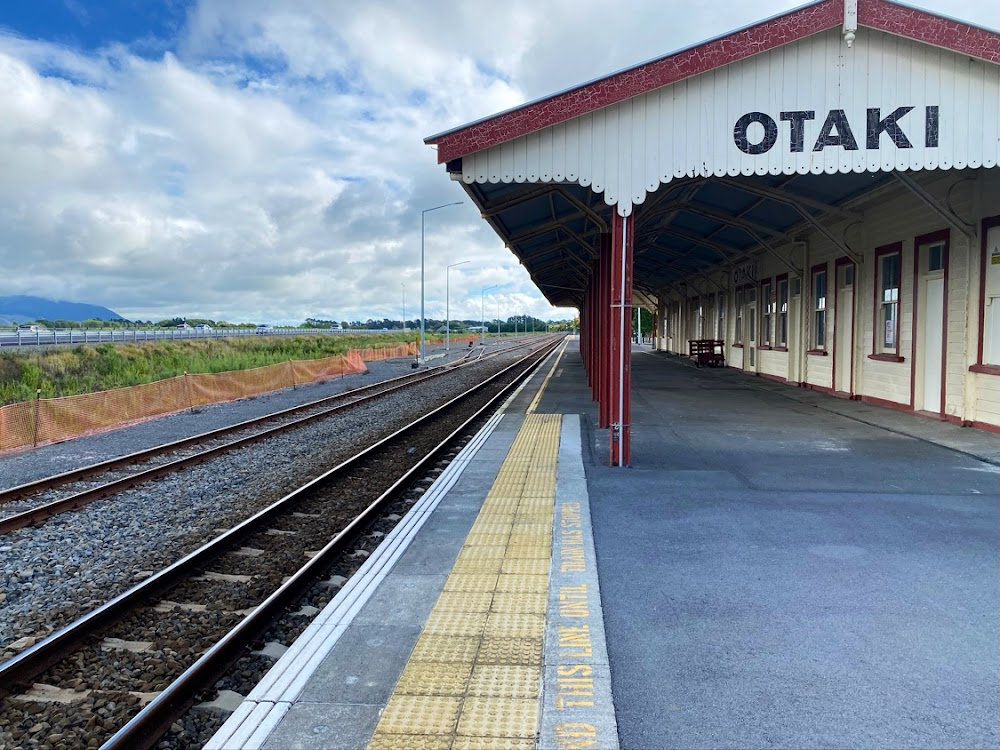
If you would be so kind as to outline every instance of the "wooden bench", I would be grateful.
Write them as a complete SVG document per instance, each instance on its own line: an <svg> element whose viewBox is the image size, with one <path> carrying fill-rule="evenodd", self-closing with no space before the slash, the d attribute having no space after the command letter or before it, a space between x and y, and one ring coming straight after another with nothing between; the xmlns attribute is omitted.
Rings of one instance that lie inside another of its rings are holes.
<svg viewBox="0 0 1000 750"><path fill-rule="evenodd" d="M689 340L689 357L695 361L696 365L700 367L704 365L717 367L725 365L724 350L724 344L723 340L705 339Z"/></svg>

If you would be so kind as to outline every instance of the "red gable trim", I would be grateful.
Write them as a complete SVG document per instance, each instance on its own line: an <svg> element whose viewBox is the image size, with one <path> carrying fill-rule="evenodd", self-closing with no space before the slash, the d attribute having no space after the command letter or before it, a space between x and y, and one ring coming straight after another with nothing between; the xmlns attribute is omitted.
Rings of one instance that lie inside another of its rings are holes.
<svg viewBox="0 0 1000 750"><path fill-rule="evenodd" d="M646 92L786 44L836 26L843 23L843 0L825 0L737 32L609 76L568 91L444 134L426 139L425 143L438 145L438 164L475 152L639 95Z"/></svg>
<svg viewBox="0 0 1000 750"><path fill-rule="evenodd" d="M438 163L443 163L499 144L696 75L832 28L843 23L844 0L824 0L705 43L615 74L446 133L425 139L425 143L437 145ZM997 33L882 0L858 0L859 24L1000 64L1000 37Z"/></svg>
<svg viewBox="0 0 1000 750"><path fill-rule="evenodd" d="M881 0L859 0L858 21L860 25L962 53L994 63L1000 63L1000 34L954 20L940 17L921 10Z"/></svg>

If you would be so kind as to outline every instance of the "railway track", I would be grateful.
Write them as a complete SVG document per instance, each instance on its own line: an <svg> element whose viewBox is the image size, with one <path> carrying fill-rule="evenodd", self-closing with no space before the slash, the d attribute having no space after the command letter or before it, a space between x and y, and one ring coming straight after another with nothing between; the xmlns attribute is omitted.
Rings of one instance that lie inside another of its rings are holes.
<svg viewBox="0 0 1000 750"><path fill-rule="evenodd" d="M471 357L348 391L260 417L38 480L0 491L0 535L28 526L39 524L62 513L79 509L90 503L203 462L221 454L250 445L331 417L375 399L434 378L442 377L461 368L511 350L488 354L475 351ZM529 344L519 344L512 349L523 348Z"/></svg>
<svg viewBox="0 0 1000 750"><path fill-rule="evenodd" d="M0 715L0 744L37 744L55 747L150 747L202 693L207 692L237 658L337 560L351 554L364 556L364 546L376 543L382 531L368 531L382 513L381 527L402 514L385 512L407 489L494 408L551 351L551 346L528 355L481 384L362 451L90 613L0 666L0 690L9 693Z"/></svg>

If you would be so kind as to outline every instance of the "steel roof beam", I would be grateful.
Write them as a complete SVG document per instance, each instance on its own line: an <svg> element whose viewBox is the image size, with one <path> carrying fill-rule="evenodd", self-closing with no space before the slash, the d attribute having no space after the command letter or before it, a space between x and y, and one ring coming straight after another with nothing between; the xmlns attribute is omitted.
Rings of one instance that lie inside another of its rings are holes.
<svg viewBox="0 0 1000 750"><path fill-rule="evenodd" d="M754 252L736 251L737 254L733 259L726 255L725 251L733 249L710 240L705 240L694 235L674 229L667 228L661 231L663 233L673 235L691 242L711 250L718 254L725 264L729 266L732 270L737 270L735 263L736 261L743 260L752 256ZM750 280L755 287L759 287L759 283L755 280Z"/></svg>
<svg viewBox="0 0 1000 750"><path fill-rule="evenodd" d="M893 170L892 175L899 181L912 193L956 229L971 239L975 239L975 227L965 222L956 215L946 206L932 196L910 176L898 170Z"/></svg>
<svg viewBox="0 0 1000 750"><path fill-rule="evenodd" d="M496 204L484 208L481 213L484 219L493 216L527 201L553 194L559 194L568 202L574 206L603 232L608 231L606 221L592 208L565 189L559 186L549 184L528 192L514 196ZM555 218L553 209L550 203L550 210Z"/></svg>
<svg viewBox="0 0 1000 750"><path fill-rule="evenodd" d="M800 212L805 217L803 206L812 208L825 214L836 214L848 219L862 220L864 216L856 212L790 193L781 189L768 187L727 177L711 177L707 179L753 194L787 204Z"/></svg>
<svg viewBox="0 0 1000 750"><path fill-rule="evenodd" d="M838 214L848 218L863 219L860 214L799 196L794 196L784 191L762 187L724 177L722 178L709 178L728 185L784 203L794 209L809 223L845 254L859 265L863 263L861 256L843 241L835 237L818 219L812 212L805 210L807 206L831 214Z"/></svg>

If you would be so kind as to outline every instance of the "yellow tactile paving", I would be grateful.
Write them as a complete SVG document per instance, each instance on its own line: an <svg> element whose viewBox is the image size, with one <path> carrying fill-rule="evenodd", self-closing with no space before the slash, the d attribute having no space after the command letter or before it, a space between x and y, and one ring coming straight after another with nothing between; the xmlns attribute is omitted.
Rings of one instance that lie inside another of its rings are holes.
<svg viewBox="0 0 1000 750"><path fill-rule="evenodd" d="M489 611L496 595L492 593L478 592L443 592L437 602L437 606L445 608L450 611L485 612Z"/></svg>
<svg viewBox="0 0 1000 750"><path fill-rule="evenodd" d="M547 575L550 563L549 558L523 557L519 556L502 560L500 573L511 574Z"/></svg>
<svg viewBox="0 0 1000 750"><path fill-rule="evenodd" d="M495 559L503 560L507 549L506 545L488 546L479 545L465 547L459 552L458 560L472 560Z"/></svg>
<svg viewBox="0 0 1000 750"><path fill-rule="evenodd" d="M504 561L503 558L487 559L472 559L468 557L459 557L453 567L453 572L459 574L488 574L495 575L500 573Z"/></svg>
<svg viewBox="0 0 1000 750"><path fill-rule="evenodd" d="M436 606L428 618L423 631L425 633L434 635L477 636L483 633L490 615L485 612L448 611L441 607Z"/></svg>
<svg viewBox="0 0 1000 750"><path fill-rule="evenodd" d="M462 709L463 699L458 697L423 695L401 695L393 694L380 717L377 731L390 734L443 735L454 732L457 720Z"/></svg>
<svg viewBox="0 0 1000 750"><path fill-rule="evenodd" d="M458 733L467 736L490 736L534 738L537 732L538 714L538 699L503 698L494 696L483 698L469 696L464 702L458 727Z"/></svg>
<svg viewBox="0 0 1000 750"><path fill-rule="evenodd" d="M410 749L425 750L532 750L537 734L549 567L551 555L555 480L561 415L528 414L525 419L475 522L373 735L368 750Z"/></svg>
<svg viewBox="0 0 1000 750"><path fill-rule="evenodd" d="M489 637L482 640L476 659L476 663L520 664L534 666L540 666L542 661L543 637L531 638L499 638Z"/></svg>
<svg viewBox="0 0 1000 750"><path fill-rule="evenodd" d="M547 610L547 593L514 593L498 592L493 595L493 600L490 607L491 612L516 612L540 614L544 615Z"/></svg>
<svg viewBox="0 0 1000 750"><path fill-rule="evenodd" d="M469 696L486 697L491 696L521 698L535 698L539 696L541 681L538 670L532 666L501 664L482 664L475 667L467 687Z"/></svg>
<svg viewBox="0 0 1000 750"><path fill-rule="evenodd" d="M411 661L415 660L433 662L464 662L472 664L481 645L481 639L477 637L457 637L423 634L418 640L411 655Z"/></svg>
<svg viewBox="0 0 1000 750"><path fill-rule="evenodd" d="M493 592L496 588L498 575L472 574L453 574L446 580L444 591Z"/></svg>
<svg viewBox="0 0 1000 750"><path fill-rule="evenodd" d="M406 667L395 688L395 693L405 695L430 695L460 697L466 694L473 665L467 661L457 662L435 662L411 661Z"/></svg>
<svg viewBox="0 0 1000 750"><path fill-rule="evenodd" d="M449 750L458 746L453 745L454 736L450 733L445 735L424 735L390 734L377 732L368 745L368 750Z"/></svg>
<svg viewBox="0 0 1000 750"><path fill-rule="evenodd" d="M497 577L497 582L494 590L498 592L517 593L543 593L547 592L548 586L548 575L502 574Z"/></svg>
<svg viewBox="0 0 1000 750"><path fill-rule="evenodd" d="M514 738L490 736L474 737L457 736L451 750L535 750L535 738Z"/></svg>
<svg viewBox="0 0 1000 750"><path fill-rule="evenodd" d="M545 620L544 615L524 613L498 612L490 612L483 632L484 636L494 638L540 638L544 636Z"/></svg>

